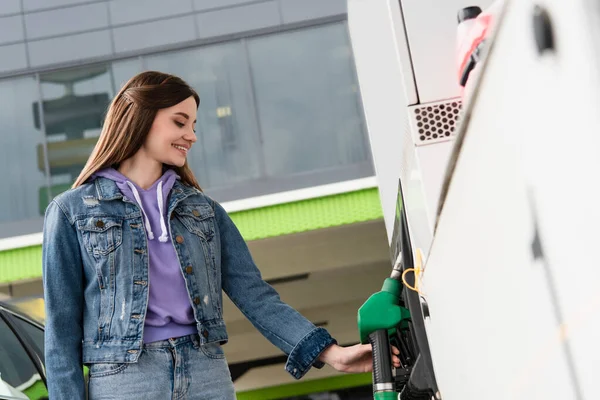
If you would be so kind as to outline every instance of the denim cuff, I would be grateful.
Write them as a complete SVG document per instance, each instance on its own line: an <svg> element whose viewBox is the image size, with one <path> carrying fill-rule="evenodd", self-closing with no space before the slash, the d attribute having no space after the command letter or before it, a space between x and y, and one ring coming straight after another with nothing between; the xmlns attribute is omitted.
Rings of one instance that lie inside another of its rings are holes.
<svg viewBox="0 0 600 400"><path fill-rule="evenodd" d="M301 379L308 371L311 367L322 368L325 364L317 359L322 352L328 347L338 342L331 337L329 333L326 329L320 327L314 329L298 342L289 354L285 369L296 379Z"/></svg>

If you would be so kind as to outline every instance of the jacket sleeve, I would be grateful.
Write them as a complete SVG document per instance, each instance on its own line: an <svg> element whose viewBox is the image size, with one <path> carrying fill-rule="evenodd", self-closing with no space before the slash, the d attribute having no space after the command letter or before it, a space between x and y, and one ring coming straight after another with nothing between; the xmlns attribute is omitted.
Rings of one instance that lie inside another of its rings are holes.
<svg viewBox="0 0 600 400"><path fill-rule="evenodd" d="M73 400L85 399L85 393L82 358L83 315L83 275L81 254L76 229L58 204L53 200L46 210L43 232L42 259L43 285L46 317L45 332L45 361L49 396L50 400L68 399Z"/></svg>
<svg viewBox="0 0 600 400"><path fill-rule="evenodd" d="M285 369L296 379L302 378L311 367L321 368L325 365L316 359L329 346L337 343L324 328L317 327L290 306L282 301L273 287L263 280L260 272L253 260L246 243L234 223L220 204L214 202L215 213L220 237L221 249L221 263L222 285L224 291L232 301L256 328L273 344L283 351L288 357Z"/></svg>

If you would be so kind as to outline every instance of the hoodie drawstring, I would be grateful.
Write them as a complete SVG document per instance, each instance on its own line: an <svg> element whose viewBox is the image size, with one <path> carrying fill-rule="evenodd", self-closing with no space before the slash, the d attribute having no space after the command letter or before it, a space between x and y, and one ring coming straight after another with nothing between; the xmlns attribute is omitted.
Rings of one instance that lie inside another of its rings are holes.
<svg viewBox="0 0 600 400"><path fill-rule="evenodd" d="M133 184L128 181L126 182L132 191L135 198L135 199L140 207L145 218L145 224L149 240L153 240L154 239L154 235L151 228L149 220L145 211L137 190Z"/></svg>
<svg viewBox="0 0 600 400"><path fill-rule="evenodd" d="M161 181L160 181L157 188L157 198L159 211L160 215L161 235L159 238L160 243L161 242L166 242L168 238L166 225L164 220L163 211L163 199L162 186L163 182Z"/></svg>
<svg viewBox="0 0 600 400"><path fill-rule="evenodd" d="M167 229L163 213L163 199L162 186L163 182L162 181L158 183L157 192L157 199L160 217L161 232L161 236L159 238L159 242L167 242L168 238ZM135 185L128 181L125 183L127 183L131 190L137 202L140 207L145 219L145 224L149 240L153 240L154 236L149 220L142 203Z"/></svg>

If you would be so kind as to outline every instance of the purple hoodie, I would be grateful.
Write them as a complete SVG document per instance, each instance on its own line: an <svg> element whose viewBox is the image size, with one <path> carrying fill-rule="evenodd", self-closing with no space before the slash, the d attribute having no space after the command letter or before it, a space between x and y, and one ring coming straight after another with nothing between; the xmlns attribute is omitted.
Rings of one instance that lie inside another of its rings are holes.
<svg viewBox="0 0 600 400"><path fill-rule="evenodd" d="M148 241L149 271L149 300L144 329L144 342L148 343L183 336L197 332L194 316L187 290L175 249L169 237L167 210L169 194L175 182L179 177L173 170L167 169L163 176L148 189L144 190L113 168L107 168L95 173L92 178L99 176L113 180L124 196L138 204L143 214Z"/></svg>

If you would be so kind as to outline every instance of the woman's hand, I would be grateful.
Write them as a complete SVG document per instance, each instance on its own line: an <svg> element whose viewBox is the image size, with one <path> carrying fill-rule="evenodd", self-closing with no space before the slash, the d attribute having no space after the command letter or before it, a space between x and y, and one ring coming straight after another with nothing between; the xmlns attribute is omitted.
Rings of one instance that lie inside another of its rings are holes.
<svg viewBox="0 0 600 400"><path fill-rule="evenodd" d="M371 344L359 344L347 347L342 347L338 345L333 345L329 347L320 355L319 360L328 364L340 372L353 373L372 372L372 348ZM400 361L398 357L399 351L395 346L392 346L392 363L396 368L400 367Z"/></svg>

